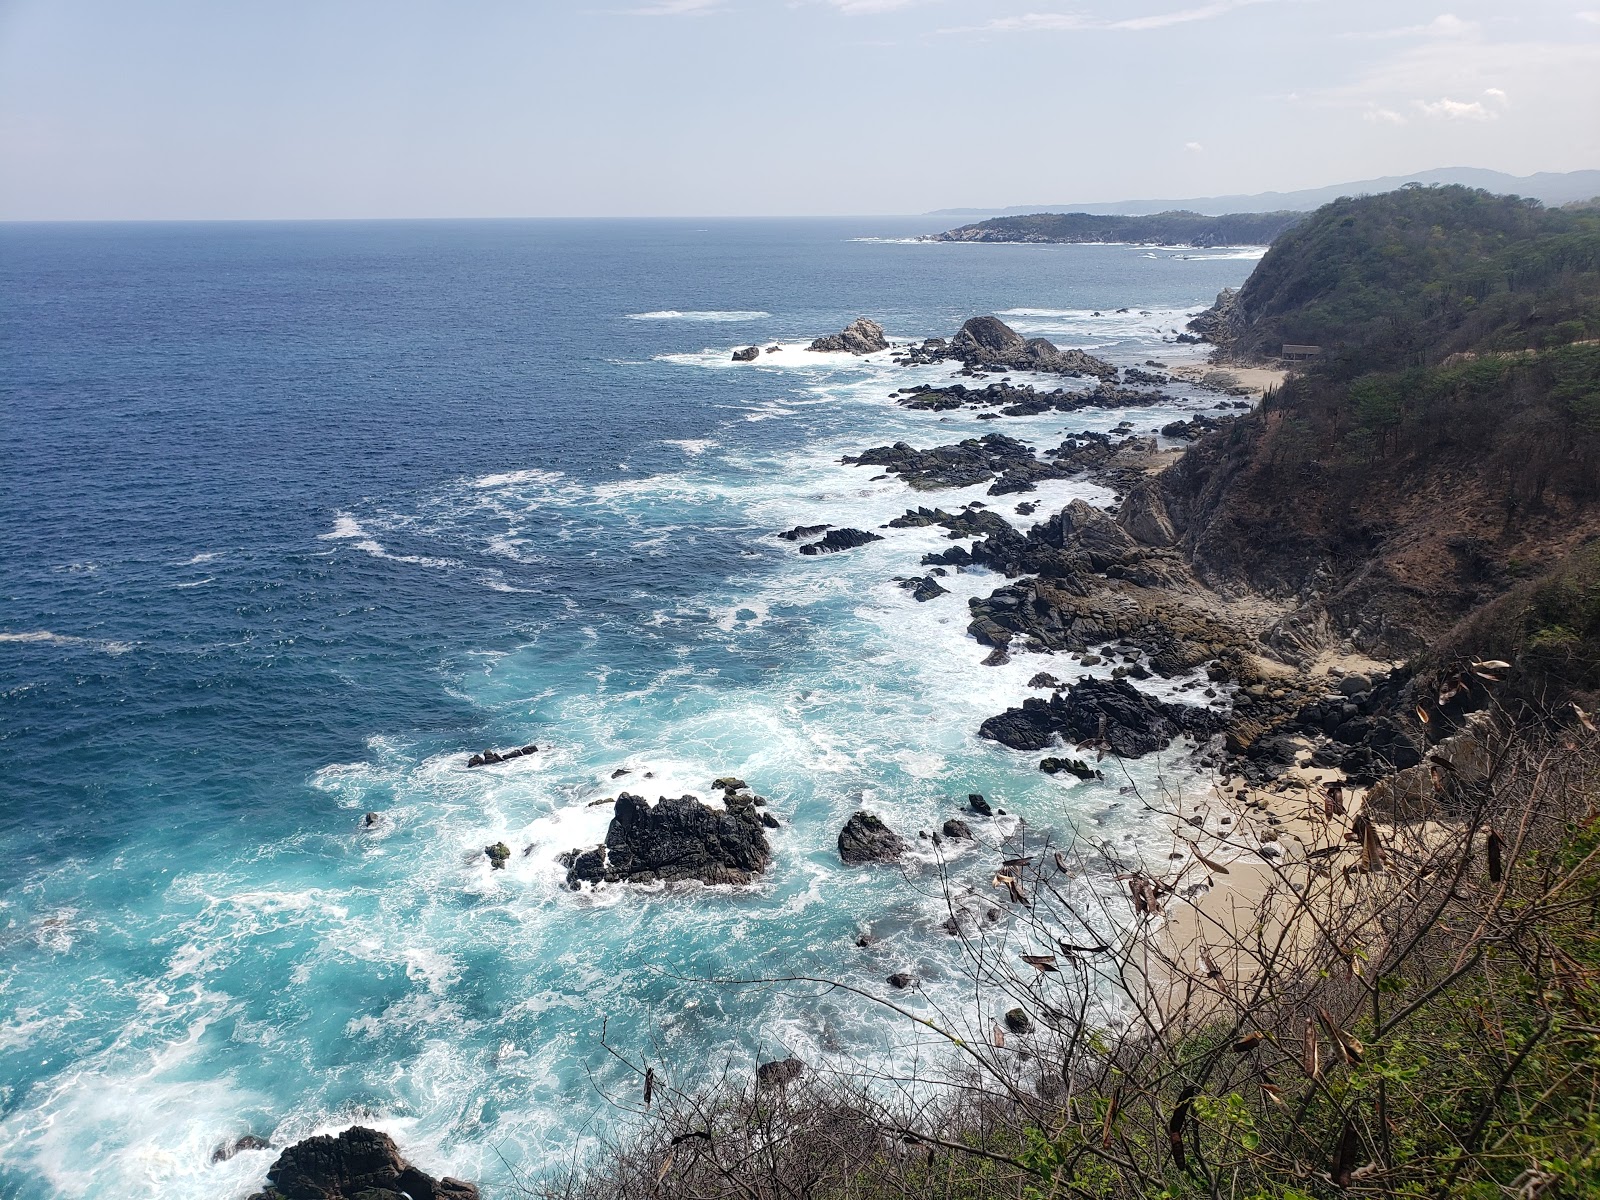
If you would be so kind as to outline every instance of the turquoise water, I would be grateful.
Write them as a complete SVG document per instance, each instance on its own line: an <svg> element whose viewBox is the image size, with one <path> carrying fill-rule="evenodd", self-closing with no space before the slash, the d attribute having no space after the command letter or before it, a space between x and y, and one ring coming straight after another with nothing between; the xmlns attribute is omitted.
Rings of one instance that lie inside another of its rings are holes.
<svg viewBox="0 0 1600 1200"><path fill-rule="evenodd" d="M841 869L833 845L840 823L864 804L906 835L937 826L977 790L1026 819L1165 858L1171 831L1106 784L1040 776L1035 759L976 739L980 720L1018 701L1035 670L1067 668L1031 655L994 669L966 633L966 599L1001 582L980 570L950 578L954 594L920 605L893 582L946 542L941 529L897 530L849 554L805 559L775 534L801 522L875 527L928 498L838 459L896 439L929 446L996 429L1050 446L1066 431L1164 423L1172 410L1087 412L993 422L897 409L889 392L950 371L803 352L803 342L868 313L899 340L945 335L976 312L1128 364L1175 354L1162 337L1252 267L1251 253L905 243L926 222L879 220L788 222L524 222L0 227L0 388L5 396L0 674L0 1193L20 1197L241 1197L259 1184L276 1148L211 1163L214 1147L250 1131L281 1144L358 1119L393 1131L416 1161L506 1191L507 1167L534 1171L621 1128L604 1090L632 1087L600 1036L680 1085L790 1052L814 1064L890 1061L915 1049L904 1023L838 993L706 982L731 976L822 975L873 989L902 968L923 978L922 1004L981 1027L990 1001L963 988L930 846L922 842L907 871ZM772 871L752 889L562 889L558 852L600 840L618 786L655 796L699 792L727 772L746 778L782 818ZM994 856L967 850L949 871L987 896ZM538 755L468 772L467 753L533 741ZM1094 485L1057 481L1041 486L1039 518ZM491 873L481 848L502 839L516 850L507 871ZM748 367L728 357L749 343L786 347ZM935 496L947 508L978 498L1012 512L980 487ZM1183 767L1147 759L1140 780Z"/></svg>

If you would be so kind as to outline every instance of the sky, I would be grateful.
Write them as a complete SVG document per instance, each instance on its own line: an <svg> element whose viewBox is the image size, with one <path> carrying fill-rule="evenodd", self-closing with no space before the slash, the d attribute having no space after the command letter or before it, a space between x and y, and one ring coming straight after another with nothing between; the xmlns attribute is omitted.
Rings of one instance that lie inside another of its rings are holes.
<svg viewBox="0 0 1600 1200"><path fill-rule="evenodd" d="M1089 0L119 0L0 0L0 220L896 214L959 206L989 207L1289 190L1448 166L1490 167L1516 174L1600 167L1600 0Z"/></svg>

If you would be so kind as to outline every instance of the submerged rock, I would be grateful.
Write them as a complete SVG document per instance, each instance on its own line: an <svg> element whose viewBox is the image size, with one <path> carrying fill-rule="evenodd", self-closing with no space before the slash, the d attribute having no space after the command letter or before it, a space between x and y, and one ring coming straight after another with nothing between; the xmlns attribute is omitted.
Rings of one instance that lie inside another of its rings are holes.
<svg viewBox="0 0 1600 1200"><path fill-rule="evenodd" d="M414 1200L477 1200L479 1193L475 1185L452 1178L434 1179L406 1161L389 1135L356 1125L335 1136L321 1135L309 1138L286 1149L267 1172L268 1187L249 1200L389 1200L407 1195Z"/></svg>
<svg viewBox="0 0 1600 1200"><path fill-rule="evenodd" d="M772 853L752 797L729 796L727 809L712 808L693 796L663 798L653 806L639 796L622 792L615 801L614 815L602 846L566 855L567 883L575 887L584 882L637 882L698 880L710 884L746 884L769 865Z"/></svg>
<svg viewBox="0 0 1600 1200"><path fill-rule="evenodd" d="M224 1143L215 1148L212 1157L212 1163L219 1163L230 1159L241 1152L268 1148L269 1144L267 1140L252 1134L248 1134L231 1143Z"/></svg>
<svg viewBox="0 0 1600 1200"><path fill-rule="evenodd" d="M884 331L878 323L866 317L860 317L838 334L817 338L806 348L811 351L822 352L846 352L858 355L864 355L887 349L889 344Z"/></svg>
<svg viewBox="0 0 1600 1200"><path fill-rule="evenodd" d="M843 862L852 865L870 862L889 862L897 860L906 848L906 843L875 815L859 810L849 818L838 836L838 851Z"/></svg>

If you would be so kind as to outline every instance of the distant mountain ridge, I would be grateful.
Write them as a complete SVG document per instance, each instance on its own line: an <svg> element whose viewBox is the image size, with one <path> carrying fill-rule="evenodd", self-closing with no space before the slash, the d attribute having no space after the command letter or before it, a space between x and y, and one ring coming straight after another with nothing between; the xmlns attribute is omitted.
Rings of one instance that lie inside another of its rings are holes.
<svg viewBox="0 0 1600 1200"><path fill-rule="evenodd" d="M1398 175L1294 191L1179 199L1134 200L1104 203L1039 204L988 208L948 208L927 213L931 217L1004 216L1067 212L1097 215L1147 215L1177 210L1213 215L1291 210L1310 211L1341 197L1391 192L1409 182L1428 184L1459 184L1500 194L1514 194L1533 197L1553 206L1600 196L1600 170L1582 170L1562 173L1542 172L1523 177L1482 168L1439 168L1406 175Z"/></svg>

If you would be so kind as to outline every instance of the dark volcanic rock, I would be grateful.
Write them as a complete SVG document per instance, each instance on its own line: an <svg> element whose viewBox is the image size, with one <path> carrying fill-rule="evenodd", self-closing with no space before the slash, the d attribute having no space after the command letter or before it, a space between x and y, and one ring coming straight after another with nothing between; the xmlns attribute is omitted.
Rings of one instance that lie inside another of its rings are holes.
<svg viewBox="0 0 1600 1200"><path fill-rule="evenodd" d="M906 843L876 816L859 810L849 818L838 837L838 848L841 859L847 864L854 865L869 862L896 861L906 848Z"/></svg>
<svg viewBox="0 0 1600 1200"><path fill-rule="evenodd" d="M880 535L852 528L832 529L819 541L801 546L800 553L807 556L827 553L835 553L865 545L883 539Z"/></svg>
<svg viewBox="0 0 1600 1200"><path fill-rule="evenodd" d="M747 362L754 361L760 357L760 349L755 346L750 346L739 350L735 350L732 355L732 360L738 362Z"/></svg>
<svg viewBox="0 0 1600 1200"><path fill-rule="evenodd" d="M1067 477L1066 471L1052 463L1038 459L1028 444L1001 434L990 434L953 444L920 451L903 442L887 447L876 447L843 460L847 463L881 467L917 489L966 487L1000 477L990 490L991 494L1030 490L1038 479Z"/></svg>
<svg viewBox="0 0 1600 1200"><path fill-rule="evenodd" d="M1088 765L1082 759L1070 759L1054 757L1046 757L1040 763L1039 769L1046 774L1068 773L1085 780L1104 777L1102 772Z"/></svg>
<svg viewBox="0 0 1600 1200"><path fill-rule="evenodd" d="M778 535L781 539L789 541L801 541L819 535L832 527L828 524L801 526L797 526Z"/></svg>
<svg viewBox="0 0 1600 1200"><path fill-rule="evenodd" d="M698 880L710 884L745 884L768 866L772 854L752 797L727 796L727 810L712 809L693 796L660 799L653 807L641 797L623 793L616 798L614 814L604 845L587 851L574 851L567 857L569 885L576 886L583 882L634 882Z"/></svg>
<svg viewBox="0 0 1600 1200"><path fill-rule="evenodd" d="M285 1150L268 1171L268 1187L250 1200L397 1200L404 1195L416 1200L477 1200L479 1193L475 1185L451 1178L433 1179L404 1160L389 1135L357 1125L334 1137L323 1135L306 1139Z"/></svg>
<svg viewBox="0 0 1600 1200"><path fill-rule="evenodd" d="M904 581L902 586L913 593L913 598L919 602L926 602L948 593L949 589L942 586L932 575Z"/></svg>
<svg viewBox="0 0 1600 1200"><path fill-rule="evenodd" d="M972 839L973 835L969 826L963 821L957 818L950 818L945 821L942 828L942 835L948 839Z"/></svg>
<svg viewBox="0 0 1600 1200"><path fill-rule="evenodd" d="M536 745L530 744L504 752L497 752L491 749L471 756L468 760L466 765L470 768L488 765L493 765L536 753L538 749Z"/></svg>
<svg viewBox="0 0 1600 1200"><path fill-rule="evenodd" d="M510 848L503 842L498 842L486 847L484 852L490 862L492 869L497 870L503 869L511 856Z"/></svg>
<svg viewBox="0 0 1600 1200"><path fill-rule="evenodd" d="M1228 427L1236 419L1231 417L1218 418L1200 414L1185 420L1174 421L1162 426L1160 432L1164 437L1193 440L1207 433Z"/></svg>
<svg viewBox="0 0 1600 1200"><path fill-rule="evenodd" d="M804 1074L805 1066L800 1060L792 1057L759 1064L756 1071L756 1078L760 1085L782 1087L797 1081Z"/></svg>
<svg viewBox="0 0 1600 1200"><path fill-rule="evenodd" d="M1019 1007L1008 1010L1004 1017L1005 1024L1008 1030L1019 1035L1025 1035L1033 1032L1034 1024L1026 1011Z"/></svg>
<svg viewBox="0 0 1600 1200"><path fill-rule="evenodd" d="M848 352L859 356L887 349L889 344L884 331L878 323L866 317L860 317L838 334L817 338L808 346L808 350L820 352Z"/></svg>
<svg viewBox="0 0 1600 1200"><path fill-rule="evenodd" d="M897 972L888 976L886 982L892 987L902 990L914 988L919 984L915 976L907 972Z"/></svg>
<svg viewBox="0 0 1600 1200"><path fill-rule="evenodd" d="M268 1148L269 1144L265 1139L252 1134L248 1134L231 1143L224 1143L215 1148L212 1157L212 1163L219 1163L230 1159L241 1152Z"/></svg>
<svg viewBox="0 0 1600 1200"><path fill-rule="evenodd" d="M1048 701L1030 696L1021 706L985 720L979 730L980 736L1020 750L1041 750L1053 745L1058 735L1077 743L1098 743L1103 737L1106 750L1128 759L1164 748L1183 732L1209 737L1220 719L1206 709L1184 705L1164 703L1142 694L1125 681L1084 679Z"/></svg>

